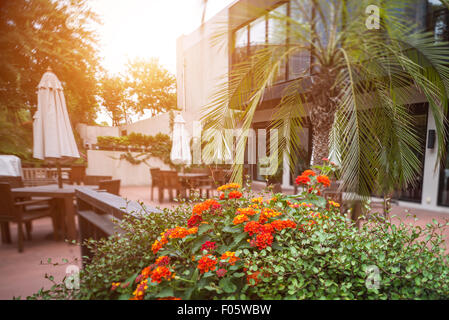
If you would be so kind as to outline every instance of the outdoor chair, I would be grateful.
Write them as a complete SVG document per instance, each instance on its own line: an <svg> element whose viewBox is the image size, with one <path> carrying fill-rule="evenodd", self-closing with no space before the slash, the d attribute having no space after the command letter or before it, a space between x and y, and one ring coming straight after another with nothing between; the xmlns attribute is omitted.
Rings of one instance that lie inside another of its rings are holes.
<svg viewBox="0 0 449 320"><path fill-rule="evenodd" d="M23 253L24 245L24 232L23 227L25 224L27 239L31 241L31 222L34 220L46 217L51 217L54 230L54 240L58 239L57 229L56 212L54 202L50 200L29 200L16 202L13 197L10 184L2 182L0 185L0 219L2 234L2 241L5 243L11 243L8 224L10 222L17 223L18 227L18 251Z"/></svg>
<svg viewBox="0 0 449 320"><path fill-rule="evenodd" d="M86 172L86 167L83 165L72 165L69 174L70 184L74 185L75 184L81 185L82 181L83 182L86 175L85 170Z"/></svg>
<svg viewBox="0 0 449 320"><path fill-rule="evenodd" d="M84 181L84 185L99 185L100 180L101 181L108 180L112 180L112 176L86 175L85 174Z"/></svg>
<svg viewBox="0 0 449 320"><path fill-rule="evenodd" d="M161 184L160 169L158 168L150 168L151 182L151 201L153 201L153 198L154 188L157 188L158 190L158 194L162 193L161 192Z"/></svg>
<svg viewBox="0 0 449 320"><path fill-rule="evenodd" d="M12 188L20 188L24 186L23 180L21 176L16 177L14 176L0 176L0 183L8 183L11 187Z"/></svg>
<svg viewBox="0 0 449 320"><path fill-rule="evenodd" d="M22 168L23 172L23 180L24 186L40 186L45 185L56 184L57 182L57 174L56 176L47 168Z"/></svg>
<svg viewBox="0 0 449 320"><path fill-rule="evenodd" d="M226 171L225 171L221 169L211 169L211 174L213 182L213 185L215 185L215 188L219 186L224 185L229 181L229 176Z"/></svg>
<svg viewBox="0 0 449 320"><path fill-rule="evenodd" d="M105 191L112 194L120 196L120 184L121 180L117 179L118 180L104 180L99 182L99 190L97 191Z"/></svg>
<svg viewBox="0 0 449 320"><path fill-rule="evenodd" d="M214 190L217 187L215 187L211 176L211 172L210 168L192 168L190 173L198 173L205 174L208 176L206 177L199 177L192 180L192 184L191 188L194 189L198 189L201 197L202 197L203 193L203 191L206 191L207 197L210 197L210 192Z"/></svg>
<svg viewBox="0 0 449 320"><path fill-rule="evenodd" d="M178 197L181 195L184 199L186 196L186 188L181 184L180 180L176 171L169 171L161 170L160 173L161 183L159 195L159 202L162 203L164 196L164 190L167 189L169 193L169 200L173 202L173 190L177 191L176 192L176 196Z"/></svg>

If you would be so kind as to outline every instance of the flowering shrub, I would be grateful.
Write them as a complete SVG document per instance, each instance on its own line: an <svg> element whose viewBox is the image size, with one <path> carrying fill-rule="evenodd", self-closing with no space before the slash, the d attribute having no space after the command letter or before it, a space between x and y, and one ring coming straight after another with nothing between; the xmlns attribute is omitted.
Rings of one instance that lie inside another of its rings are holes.
<svg viewBox="0 0 449 320"><path fill-rule="evenodd" d="M195 205L182 207L186 214L179 216L178 225L170 225L158 231L152 241L146 244L147 250L144 265L129 272L116 273L116 278L101 283L102 287L94 288L108 294L108 298L141 300L147 299L372 299L449 298L449 267L441 235L437 232L441 225L429 225L425 228L409 226L404 224L394 225L390 221L367 220L359 230L340 213L340 204L320 196L322 190L330 185L330 178L335 167L326 161L323 166L304 171L296 181L304 188L300 194L292 196L274 194L268 200L251 194L237 184L228 184L219 188L220 196L216 199L209 199ZM87 298L79 294L78 298Z"/></svg>
<svg viewBox="0 0 449 320"><path fill-rule="evenodd" d="M129 293L131 299L163 299L167 298L194 299L225 299L229 298L254 299L291 298L295 299L314 298L345 298L349 299L427 297L448 298L449 279L440 275L449 275L448 266L440 246L430 248L418 240L416 228L408 229L403 225L396 227L388 223L366 223L361 230L357 230L341 215L338 203L320 197L321 190L330 186L329 175L335 168L326 162L318 171L307 170L295 180L305 189L300 195L288 196L277 194L270 199L244 196L244 192L238 184L228 184L217 188L221 193L218 199L209 199L193 206L190 217L183 226L165 230L153 244L153 251L156 255L155 262L127 281L133 280L135 289L132 294L129 288L117 288L123 294ZM383 281L377 289L367 285L368 277L366 271L373 265L381 270ZM431 278L438 279L438 285L431 283ZM441 239L434 238L435 243L441 244ZM163 270L160 264L161 258L164 262ZM422 277L424 268L427 279Z"/></svg>

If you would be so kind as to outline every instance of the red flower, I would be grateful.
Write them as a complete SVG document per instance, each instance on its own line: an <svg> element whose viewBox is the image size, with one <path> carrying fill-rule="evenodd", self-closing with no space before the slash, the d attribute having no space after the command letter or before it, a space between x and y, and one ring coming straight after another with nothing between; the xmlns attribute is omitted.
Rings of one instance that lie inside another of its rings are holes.
<svg viewBox="0 0 449 320"><path fill-rule="evenodd" d="M325 187L329 187L330 185L330 180L328 176L325 175L321 175L317 177L317 182L323 184Z"/></svg>
<svg viewBox="0 0 449 320"><path fill-rule="evenodd" d="M159 266L164 266L169 264L170 262L170 258L167 256L163 256L159 257L156 261L155 264Z"/></svg>
<svg viewBox="0 0 449 320"><path fill-rule="evenodd" d="M330 160L329 159L325 157L321 159L323 160L322 161L326 162Z"/></svg>
<svg viewBox="0 0 449 320"><path fill-rule="evenodd" d="M216 243L215 242L207 241L201 246L201 249L202 251L205 250L210 252L214 250L216 246Z"/></svg>
<svg viewBox="0 0 449 320"><path fill-rule="evenodd" d="M272 234L267 232L262 232L264 233L261 233L256 236L255 243L259 250L261 250L267 247L272 245L273 240L273 236Z"/></svg>
<svg viewBox="0 0 449 320"><path fill-rule="evenodd" d="M251 237L254 234L259 233L262 227L263 226L259 223L255 221L249 221L244 227L244 231L248 233Z"/></svg>
<svg viewBox="0 0 449 320"><path fill-rule="evenodd" d="M191 228L199 225L203 219L202 218L200 215L192 215L188 221L187 224L189 228Z"/></svg>
<svg viewBox="0 0 449 320"><path fill-rule="evenodd" d="M202 273L208 272L210 269L211 271L216 269L217 260L215 259L209 258L211 257L215 258L214 256L210 255L205 255L207 256L203 256L198 262L198 266L197 267L200 271Z"/></svg>
<svg viewBox="0 0 449 320"><path fill-rule="evenodd" d="M225 274L227 273L227 270L223 269L218 269L216 272L218 277L222 277L226 275Z"/></svg>
<svg viewBox="0 0 449 320"><path fill-rule="evenodd" d="M228 194L229 199L236 199L241 198L243 194L239 191L236 190L229 192L229 196Z"/></svg>
<svg viewBox="0 0 449 320"><path fill-rule="evenodd" d="M311 180L310 180L309 176L308 176L301 175L296 178L295 183L298 185L302 184L306 184L310 183Z"/></svg>

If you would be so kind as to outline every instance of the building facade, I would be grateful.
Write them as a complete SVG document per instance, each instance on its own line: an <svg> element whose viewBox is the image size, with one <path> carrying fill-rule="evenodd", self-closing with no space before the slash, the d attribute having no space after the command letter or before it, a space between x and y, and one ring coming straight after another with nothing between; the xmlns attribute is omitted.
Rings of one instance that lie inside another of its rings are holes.
<svg viewBox="0 0 449 320"><path fill-rule="evenodd" d="M273 38L270 29L276 21L270 21L267 14L256 14L254 10L247 10L252 7L264 8L268 12L272 10L289 16L293 19L301 19L300 12L295 9L294 1L264 0L239 0L230 5L189 35L180 36L177 41L177 72L178 104L182 109L187 122L198 121L201 117L202 107L207 104L218 84L226 78L233 64L237 63L266 43L279 43L279 39ZM422 173L417 178L416 184L397 193L396 197L400 204L445 212L449 212L449 156L441 164L437 160L437 147L433 117L424 96L417 94L410 98L409 109L414 117L416 126L422 139ZM255 115L253 125L254 129L267 128L280 100L282 92L289 81L298 77L299 73L310 69L310 58L307 52L290 57L277 76L276 84L269 89ZM449 40L449 12L438 0L417 0L412 12L407 12L420 28L425 28L434 32L436 40ZM306 121L301 137L303 153L297 156L310 160L312 126ZM282 178L282 187L287 188L292 187L293 180L288 168L288 157L285 156ZM253 180L262 180L255 165L249 167ZM220 36L220 42L216 43L214 34L226 32L226 36Z"/></svg>

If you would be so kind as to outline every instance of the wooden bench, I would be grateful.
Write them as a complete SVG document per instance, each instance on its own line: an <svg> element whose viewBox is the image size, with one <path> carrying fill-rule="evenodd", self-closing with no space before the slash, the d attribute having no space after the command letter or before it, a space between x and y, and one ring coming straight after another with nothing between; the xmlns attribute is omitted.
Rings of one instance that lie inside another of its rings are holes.
<svg viewBox="0 0 449 320"><path fill-rule="evenodd" d="M79 237L82 244L81 249L82 262L84 266L93 257L93 253L83 244L85 240L90 239L98 240L109 237L115 233L123 234L125 232L117 226L115 220L121 220L126 216L134 216L137 220L142 213L148 214L153 212L160 213L161 211L153 207L145 206L145 211L137 201L130 201L115 195L105 192L98 192L86 187L78 187L75 193L77 205L76 211L78 216L79 228Z"/></svg>

